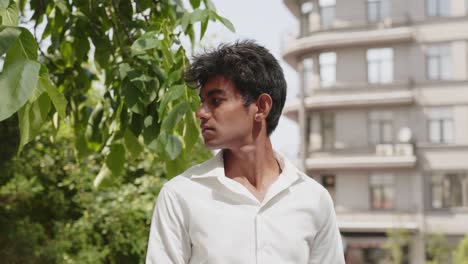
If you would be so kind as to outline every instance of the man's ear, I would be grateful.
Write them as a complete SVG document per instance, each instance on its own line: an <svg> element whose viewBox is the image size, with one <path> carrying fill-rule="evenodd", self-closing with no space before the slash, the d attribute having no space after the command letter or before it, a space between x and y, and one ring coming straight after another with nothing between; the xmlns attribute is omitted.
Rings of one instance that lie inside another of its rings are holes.
<svg viewBox="0 0 468 264"><path fill-rule="evenodd" d="M258 98L256 102L257 106L257 112L255 115L255 121L260 121L266 119L272 107L272 103L273 103L271 96L265 93L262 93Z"/></svg>

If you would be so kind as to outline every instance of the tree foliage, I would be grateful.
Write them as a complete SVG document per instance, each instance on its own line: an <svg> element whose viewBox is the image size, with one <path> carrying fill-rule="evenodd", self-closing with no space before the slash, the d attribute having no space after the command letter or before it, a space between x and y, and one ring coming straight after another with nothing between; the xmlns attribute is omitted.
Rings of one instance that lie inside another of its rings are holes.
<svg viewBox="0 0 468 264"><path fill-rule="evenodd" d="M468 234L466 234L463 240L460 241L453 254L453 263L456 264L468 264Z"/></svg>
<svg viewBox="0 0 468 264"><path fill-rule="evenodd" d="M405 252L405 248L407 249L409 245L411 238L411 234L407 230L401 229L393 229L387 231L387 236L388 238L383 247L387 250L388 254L388 259L390 263L399 264L406 263L408 256Z"/></svg>
<svg viewBox="0 0 468 264"><path fill-rule="evenodd" d="M426 254L429 260L425 264L437 264L448 263L450 259L451 249L445 236L439 233L431 234L426 236L426 241L425 245L426 249Z"/></svg>
<svg viewBox="0 0 468 264"><path fill-rule="evenodd" d="M132 161L125 163L121 177L111 177L104 180L100 188L96 190L90 183L98 172L105 157L102 153L91 154L77 163L74 154L72 127L67 125L62 126L52 142L48 135L52 134L52 125L46 125L39 137L25 147L21 156L5 162L0 168L0 259L6 263L143 263L146 251L149 227L154 201L164 181L164 173L163 164L154 160L147 150L143 150L144 154Z"/></svg>
<svg viewBox="0 0 468 264"><path fill-rule="evenodd" d="M191 10L185 8L181 0L144 0L140 1L122 0L61 0L53 1L33 0L29 2L32 13L31 20L34 24L34 35L25 28L18 26L18 16L20 11L25 9L26 1L0 0L0 55L5 54L5 61L0 77L0 121L17 113L20 132L19 150L35 137L44 123L52 123L57 130L63 122L71 123L76 140L74 144L78 157L82 158L97 152L104 155L104 162L94 182L96 186L105 178L112 174L118 176L122 174L124 162L139 156L143 149L149 149L154 156L163 163L169 177L177 174L186 169L192 155L194 144L200 140L200 133L194 113L199 104L198 92L187 88L182 78L183 71L189 62L182 41L187 37L193 45L196 41L195 27L199 27L199 38L203 37L209 21L219 21L234 31L231 22L216 13L216 9L210 0L190 0Z"/></svg>
<svg viewBox="0 0 468 264"><path fill-rule="evenodd" d="M182 79L182 73L188 62L185 46L192 45L205 34L209 21L219 21L233 30L232 24L218 14L210 0L190 0L188 9L181 0L57 0L53 1L35 0L0 0L0 61L4 61L0 73L0 137L3 143L0 158L0 259L2 263L143 263L154 200L164 181L194 164L207 159L211 154L203 146L194 112L200 102L196 91L188 89ZM33 24L32 28L22 26L22 20ZM191 44L183 46L184 38Z"/></svg>

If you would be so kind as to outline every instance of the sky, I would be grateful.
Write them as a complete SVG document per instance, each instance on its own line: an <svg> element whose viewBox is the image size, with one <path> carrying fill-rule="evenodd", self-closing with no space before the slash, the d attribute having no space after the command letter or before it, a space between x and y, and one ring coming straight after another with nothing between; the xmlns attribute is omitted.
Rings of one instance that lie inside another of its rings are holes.
<svg viewBox="0 0 468 264"><path fill-rule="evenodd" d="M237 0L233 1L225 0L212 0L216 7L218 14L229 19L233 24L237 33L232 33L220 23L213 23L209 24L205 37L200 44L203 46L211 47L223 42L230 42L240 39L253 39L259 44L267 48L279 61L284 71L286 80L288 85L288 94L286 104L290 101L296 98L298 87L298 77L297 72L286 63L282 58L281 53L283 43L289 38L293 37L298 30L298 23L296 19L284 5L282 0ZM274 148L284 154L290 159L297 163L299 136L299 132L297 124L283 116L280 120L278 127L271 137Z"/></svg>

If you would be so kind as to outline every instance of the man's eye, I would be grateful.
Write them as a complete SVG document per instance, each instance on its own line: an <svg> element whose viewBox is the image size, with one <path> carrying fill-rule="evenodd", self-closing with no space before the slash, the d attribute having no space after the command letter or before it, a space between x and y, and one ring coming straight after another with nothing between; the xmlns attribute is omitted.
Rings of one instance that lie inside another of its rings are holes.
<svg viewBox="0 0 468 264"><path fill-rule="evenodd" d="M217 105L221 103L221 99L217 98L212 98L211 102L213 105Z"/></svg>

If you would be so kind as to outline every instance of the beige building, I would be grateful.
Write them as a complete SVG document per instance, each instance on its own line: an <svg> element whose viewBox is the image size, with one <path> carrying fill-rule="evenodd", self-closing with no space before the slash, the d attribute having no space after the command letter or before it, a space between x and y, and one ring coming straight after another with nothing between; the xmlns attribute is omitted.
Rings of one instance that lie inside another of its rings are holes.
<svg viewBox="0 0 468 264"><path fill-rule="evenodd" d="M287 43L283 49L283 58L300 73L300 91L297 99L286 106L284 114L299 123L300 131L300 160L307 173L327 187L334 199L340 229L345 240L347 263L382 263L382 247L386 240L386 232L393 229L404 229L411 234L411 242L405 250L408 254L407 263L423 264L425 260L425 242L430 234L443 233L451 244L456 244L468 231L468 0L284 0L285 4L299 21L300 35Z"/></svg>

